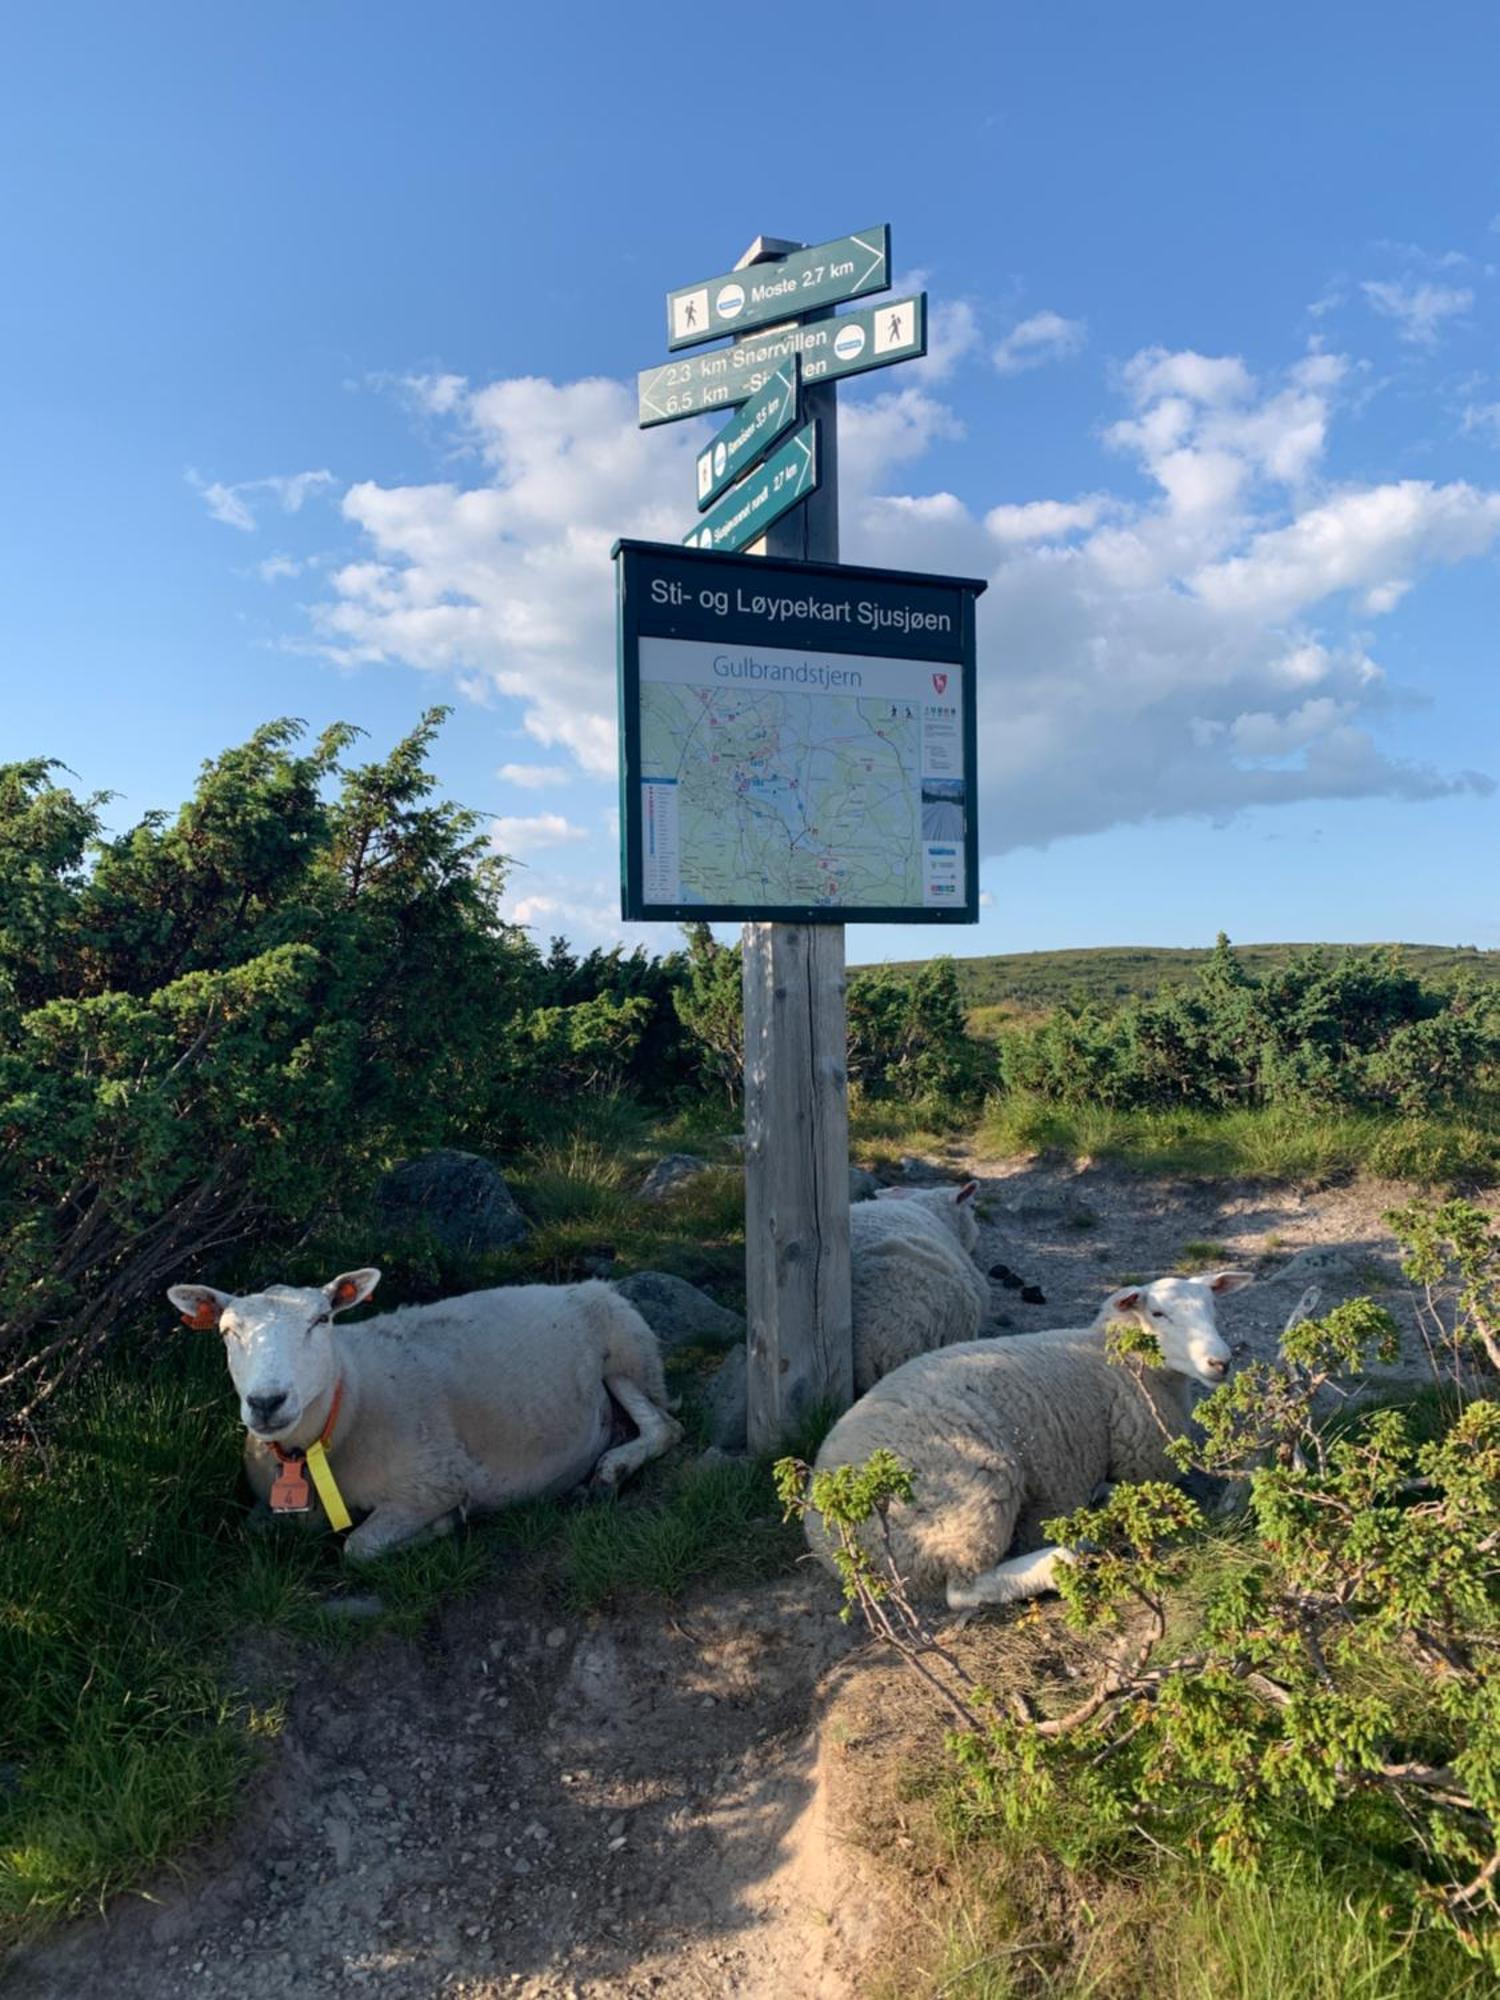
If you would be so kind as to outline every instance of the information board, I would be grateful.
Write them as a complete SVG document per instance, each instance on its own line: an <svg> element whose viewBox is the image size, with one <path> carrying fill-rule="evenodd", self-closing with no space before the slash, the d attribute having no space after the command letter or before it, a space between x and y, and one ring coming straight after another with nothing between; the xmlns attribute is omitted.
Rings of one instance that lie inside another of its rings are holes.
<svg viewBox="0 0 1500 2000"><path fill-rule="evenodd" d="M984 581L821 563L789 563L632 541L616 543L622 760L622 911L627 918L648 920L977 922L975 605Z"/></svg>

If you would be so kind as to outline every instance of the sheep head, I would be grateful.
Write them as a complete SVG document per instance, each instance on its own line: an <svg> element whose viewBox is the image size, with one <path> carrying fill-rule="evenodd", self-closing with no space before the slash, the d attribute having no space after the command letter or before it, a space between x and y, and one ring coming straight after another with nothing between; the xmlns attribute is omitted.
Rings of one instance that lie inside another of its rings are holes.
<svg viewBox="0 0 1500 2000"><path fill-rule="evenodd" d="M239 1395L242 1421L251 1433L264 1441L286 1442L294 1439L307 1409L335 1386L336 1370L331 1327L333 1315L366 1301L379 1283L380 1271L370 1268L343 1273L323 1287L274 1286L256 1294L236 1296L206 1286L185 1284L169 1287L168 1297L190 1327L221 1332L232 1380Z"/></svg>
<svg viewBox="0 0 1500 2000"><path fill-rule="evenodd" d="M901 1187L883 1188L876 1193L876 1201L905 1201L917 1204L934 1214L951 1230L964 1250L972 1254L978 1242L979 1228L975 1200L979 1185L976 1180L969 1180L957 1187L945 1186L917 1189Z"/></svg>
<svg viewBox="0 0 1500 2000"><path fill-rule="evenodd" d="M1251 1274L1231 1269L1195 1277L1164 1277L1147 1284L1123 1288L1109 1297L1097 1322L1102 1325L1121 1318L1134 1320L1154 1337L1166 1368L1197 1382L1216 1387L1228 1374L1231 1354L1216 1325L1216 1300L1253 1282Z"/></svg>

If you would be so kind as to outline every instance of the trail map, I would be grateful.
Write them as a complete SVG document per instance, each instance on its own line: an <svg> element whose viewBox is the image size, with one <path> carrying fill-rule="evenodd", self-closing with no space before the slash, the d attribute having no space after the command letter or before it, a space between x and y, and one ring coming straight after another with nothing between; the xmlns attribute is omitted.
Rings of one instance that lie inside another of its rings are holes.
<svg viewBox="0 0 1500 2000"><path fill-rule="evenodd" d="M962 904L964 804L957 676L918 662L762 648L726 652L698 642L641 640L640 728L645 894L647 902L873 908Z"/></svg>

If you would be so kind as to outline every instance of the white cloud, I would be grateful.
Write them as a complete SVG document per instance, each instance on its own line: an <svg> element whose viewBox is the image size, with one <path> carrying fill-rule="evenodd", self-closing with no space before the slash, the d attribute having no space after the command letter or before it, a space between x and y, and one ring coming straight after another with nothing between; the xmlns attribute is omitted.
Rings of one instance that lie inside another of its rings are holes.
<svg viewBox="0 0 1500 2000"><path fill-rule="evenodd" d="M413 402L430 415L450 415L460 407L468 388L467 378L454 373L410 375L401 378L401 384Z"/></svg>
<svg viewBox="0 0 1500 2000"><path fill-rule="evenodd" d="M959 299L930 303L928 313L928 352L924 362L911 365L921 369L924 380L936 382L948 377L960 361L977 347L980 337L978 318L970 302Z"/></svg>
<svg viewBox="0 0 1500 2000"><path fill-rule="evenodd" d="M1500 400L1488 404L1467 406L1463 412L1462 429L1465 434L1487 434L1493 443L1500 445Z"/></svg>
<svg viewBox="0 0 1500 2000"><path fill-rule="evenodd" d="M508 379L465 394L453 413L454 422L482 459L490 483L468 488L449 482L407 487L358 482L343 496L344 515L366 542L371 555L336 572L333 595L314 614L322 649L344 664L399 660L449 675L469 674L524 704L527 728L539 745L568 747L585 769L604 776L614 770L613 613L609 548L619 534L676 541L692 518L693 460L708 428L694 421L644 433L636 428L633 398L622 384L596 378L562 385L538 378Z"/></svg>
<svg viewBox="0 0 1500 2000"><path fill-rule="evenodd" d="M851 496L864 496L885 479L894 466L923 456L935 441L962 439L963 427L949 408L918 388L892 389L861 402L850 402L839 410L839 473L841 505L846 506Z"/></svg>
<svg viewBox="0 0 1500 2000"><path fill-rule="evenodd" d="M1254 380L1238 356L1207 357L1193 350L1171 352L1159 346L1138 352L1125 366L1122 377L1136 404L1153 404L1165 398L1185 398L1189 403L1217 406L1245 401L1253 392Z"/></svg>
<svg viewBox="0 0 1500 2000"><path fill-rule="evenodd" d="M532 930L539 939L563 934L580 950L624 944L629 948L642 943L657 952L674 943L659 924L630 924L621 919L618 875L600 873L576 877L519 865L512 873L499 908L504 919Z"/></svg>
<svg viewBox="0 0 1500 2000"><path fill-rule="evenodd" d="M1068 319L1052 310L1037 313L1019 323L992 351L993 366L1003 375L1018 373L1074 354L1084 346L1087 332L1086 321Z"/></svg>
<svg viewBox="0 0 1500 2000"><path fill-rule="evenodd" d="M1472 289L1409 280L1363 281L1361 288L1375 311L1397 322L1398 336L1403 342L1430 347L1436 345L1443 322L1467 312L1474 303Z"/></svg>
<svg viewBox="0 0 1500 2000"><path fill-rule="evenodd" d="M1472 266L1475 260L1467 253L1454 249L1434 251L1416 243L1389 239L1377 239L1375 247L1406 262L1430 270L1450 270Z"/></svg>
<svg viewBox="0 0 1500 2000"><path fill-rule="evenodd" d="M1500 540L1500 493L1433 479L1327 485L1324 452L1350 381L1342 358L1314 350L1275 375L1255 376L1238 357L1149 349L1120 371L1125 413L1104 435L1133 474L1118 490L975 509L953 493L921 490L921 455L961 429L951 408L921 387L850 399L841 411L842 548L846 559L989 577L981 607L981 844L986 855L1124 824L1187 816L1222 820L1249 806L1322 798L1430 798L1487 781L1404 761L1385 736L1399 722L1399 699L1366 649L1363 626L1441 565L1473 558ZM595 777L615 779L615 684L610 543L620 533L676 541L690 520L693 457L708 427L690 422L639 433L630 393L616 382L522 380L463 391L446 420L484 466L477 484L354 485L343 508L362 545L313 614L318 643L339 661L398 661L519 702L525 727L538 745L563 746ZM539 924L549 915L579 936L621 935L609 878L591 887L518 869L515 893ZM556 814L498 821L497 847L581 846L587 834Z"/></svg>
<svg viewBox="0 0 1500 2000"><path fill-rule="evenodd" d="M1461 481L1439 487L1427 481L1408 480L1340 492L1285 525L1255 534L1243 552L1201 569L1191 581L1197 596L1216 610L1261 621L1286 621L1341 592L1363 590L1367 608L1388 608L1394 586L1405 589L1416 570L1480 555L1500 536L1500 493L1485 493Z"/></svg>
<svg viewBox="0 0 1500 2000"><path fill-rule="evenodd" d="M1060 540L1077 531L1094 527L1108 506L1105 496L1094 495L1072 502L1045 500L995 506L984 516L984 526L995 539L1005 545Z"/></svg>
<svg viewBox="0 0 1500 2000"><path fill-rule="evenodd" d="M230 484L204 481L195 469L189 468L185 476L189 484L200 494L212 517L243 532L253 532L259 524L252 496L266 495L288 514L299 513L308 498L336 484L334 475L326 469L307 471L291 475L276 475Z"/></svg>
<svg viewBox="0 0 1500 2000"><path fill-rule="evenodd" d="M545 813L532 816L500 816L491 823L491 842L500 853L518 856L543 849L585 841L590 838L587 829L573 824L560 814Z"/></svg>
<svg viewBox="0 0 1500 2000"><path fill-rule="evenodd" d="M563 766L507 763L499 767L497 775L504 781L527 790L538 790L567 783L570 774Z"/></svg>
<svg viewBox="0 0 1500 2000"><path fill-rule="evenodd" d="M259 563L256 567L258 574L264 582L270 583L286 578L293 578L302 573L303 563L284 554L276 554Z"/></svg>

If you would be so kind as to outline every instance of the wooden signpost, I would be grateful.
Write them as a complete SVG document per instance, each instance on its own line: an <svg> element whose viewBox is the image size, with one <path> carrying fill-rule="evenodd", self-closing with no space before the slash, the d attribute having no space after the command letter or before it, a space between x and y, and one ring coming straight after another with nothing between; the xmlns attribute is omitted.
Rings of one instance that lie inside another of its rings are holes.
<svg viewBox="0 0 1500 2000"><path fill-rule="evenodd" d="M845 927L840 923L748 922L742 932L746 1196L747 1440L751 1452L771 1450L820 1404L841 1413L854 1397L850 1264ZM839 562L837 390L832 383L804 391L804 418L817 429L820 446L818 486L805 503L772 525L751 552L780 559ZM760 238L748 248L737 269L794 256L801 246ZM808 318L833 318L826 305Z"/></svg>
<svg viewBox="0 0 1500 2000"><path fill-rule="evenodd" d="M837 378L926 352L926 297L836 314L834 304L890 287L888 228L818 247L758 237L729 275L668 294L669 347L734 335L733 345L641 376L641 427L720 407L746 406L698 458L700 519L682 546L618 543L622 749L623 912L634 919L743 918L748 1444L768 1450L822 1405L841 1410L852 1400L844 920L977 921L974 605L984 583L839 565Z"/></svg>

